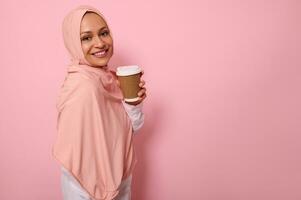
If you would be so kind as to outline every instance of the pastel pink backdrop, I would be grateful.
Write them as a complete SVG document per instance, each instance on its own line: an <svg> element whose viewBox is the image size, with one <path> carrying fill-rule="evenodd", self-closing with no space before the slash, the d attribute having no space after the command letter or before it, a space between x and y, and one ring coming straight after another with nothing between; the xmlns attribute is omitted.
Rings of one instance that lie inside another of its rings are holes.
<svg viewBox="0 0 301 200"><path fill-rule="evenodd" d="M0 144L0 200L57 200L61 198L59 165L51 158L51 147L56 135L56 117L55 102L57 93L65 75L68 56L63 44L61 30L62 19L69 10L81 4L89 4L101 9L107 18L113 32L115 45L115 54L111 62L112 66L131 64L138 64L144 68L148 94L145 104L146 124L135 139L139 162L134 174L133 187L133 200L294 200L301 199L301 138L300 49L300 0L249 0L237 1L208 0L164 1L160 0L146 1L131 0L127 1L63 1L59 0L45 1L30 0L26 1L6 0L0 2L1 42L1 70L0 89L1 93Z"/></svg>

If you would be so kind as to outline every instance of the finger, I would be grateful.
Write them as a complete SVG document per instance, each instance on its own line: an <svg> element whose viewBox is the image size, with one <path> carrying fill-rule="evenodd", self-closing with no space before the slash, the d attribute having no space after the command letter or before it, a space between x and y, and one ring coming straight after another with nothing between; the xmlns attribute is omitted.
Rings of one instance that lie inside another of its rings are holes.
<svg viewBox="0 0 301 200"><path fill-rule="evenodd" d="M143 80L141 80L141 82L139 84L140 87L143 87L145 85L145 81Z"/></svg>
<svg viewBox="0 0 301 200"><path fill-rule="evenodd" d="M135 105L137 105L141 103L143 100L144 102L145 97L146 99L146 94L144 93L145 94L141 97L139 97L139 99L136 103L135 101Z"/></svg>
<svg viewBox="0 0 301 200"><path fill-rule="evenodd" d="M145 92L143 96L139 98L140 100L138 101L142 102L146 97L147 96Z"/></svg>
<svg viewBox="0 0 301 200"><path fill-rule="evenodd" d="M145 88L141 89L138 93L138 96L142 96L146 93L146 89Z"/></svg>

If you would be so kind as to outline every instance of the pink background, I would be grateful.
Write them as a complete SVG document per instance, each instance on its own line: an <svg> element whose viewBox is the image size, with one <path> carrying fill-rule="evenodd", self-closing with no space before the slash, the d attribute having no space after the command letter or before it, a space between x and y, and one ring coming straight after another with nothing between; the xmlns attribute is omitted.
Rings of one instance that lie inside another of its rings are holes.
<svg viewBox="0 0 301 200"><path fill-rule="evenodd" d="M68 56L62 42L61 22L67 12L80 4L89 4L102 10L108 21L113 33L115 45L115 54L111 62L112 66L132 64L141 65L144 69L148 92L148 97L145 103L146 124L135 139L139 162L134 174L133 193L133 200L294 200L301 199L301 130L300 57L300 16L301 3L297 0L183 0L173 1L153 0L148 2L135 0L123 1L63 1L59 0L45 1L31 0L25 1L5 0L0 2L1 42L1 74L0 85L1 97L0 112L0 200L57 200L61 199L59 166L51 156L51 148L56 136L56 117L55 102L58 90L64 78L68 61Z"/></svg>

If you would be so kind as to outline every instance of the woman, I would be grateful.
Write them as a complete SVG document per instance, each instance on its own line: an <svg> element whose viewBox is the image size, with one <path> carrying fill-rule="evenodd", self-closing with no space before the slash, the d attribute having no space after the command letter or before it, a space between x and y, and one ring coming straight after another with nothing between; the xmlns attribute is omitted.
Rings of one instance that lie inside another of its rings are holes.
<svg viewBox="0 0 301 200"><path fill-rule="evenodd" d="M62 172L61 181L64 200L94 199L117 200L129 200L131 195L131 179L136 160L133 144L133 133L141 127L143 123L142 103L146 96L143 79L140 83L141 89L138 94L141 99L133 105L125 103L114 72L109 69L108 63L113 53L113 39L109 28L102 14L95 8L88 6L81 6L68 13L63 22L63 29L64 43L70 54L72 63L68 67L68 72L60 92L57 104L58 114L58 136L53 148L53 156L62 166Z"/></svg>

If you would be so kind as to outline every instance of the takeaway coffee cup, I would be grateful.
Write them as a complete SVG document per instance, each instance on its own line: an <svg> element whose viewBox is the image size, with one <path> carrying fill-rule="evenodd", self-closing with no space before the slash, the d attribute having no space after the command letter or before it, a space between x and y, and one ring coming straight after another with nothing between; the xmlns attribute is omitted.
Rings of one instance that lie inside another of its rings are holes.
<svg viewBox="0 0 301 200"><path fill-rule="evenodd" d="M139 100L138 93L140 90L141 89L139 85L140 81L141 74L142 70L139 66L135 65L132 65L128 66L121 66L117 68L117 70L116 74L120 83L120 87L122 91L126 102L135 102Z"/></svg>

